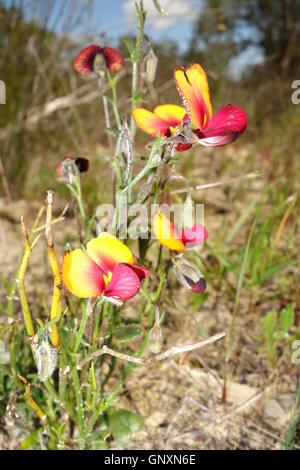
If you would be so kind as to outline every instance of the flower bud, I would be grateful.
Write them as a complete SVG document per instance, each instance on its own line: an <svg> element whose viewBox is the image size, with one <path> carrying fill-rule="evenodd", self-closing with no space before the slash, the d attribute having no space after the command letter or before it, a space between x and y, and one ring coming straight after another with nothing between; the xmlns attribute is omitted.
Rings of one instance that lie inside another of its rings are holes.
<svg viewBox="0 0 300 470"><path fill-rule="evenodd" d="M201 272L180 257L176 257L174 261L174 271L178 281L183 287L187 289L192 291L192 292L200 294L204 292L206 288L206 282Z"/></svg>
<svg viewBox="0 0 300 470"><path fill-rule="evenodd" d="M80 74L84 74L92 72L95 72L100 78L104 76L106 68L108 69L110 73L115 73L121 69L123 65L123 58L120 52L110 47L106 47L102 48L99 46L94 44L88 46L81 50L74 62L73 66L76 71Z"/></svg>
<svg viewBox="0 0 300 470"><path fill-rule="evenodd" d="M89 161L84 158L76 158L69 156L65 156L56 166L56 174L57 178L60 182L64 182L72 185L74 182L74 177L79 177L81 173L88 171L89 167Z"/></svg>

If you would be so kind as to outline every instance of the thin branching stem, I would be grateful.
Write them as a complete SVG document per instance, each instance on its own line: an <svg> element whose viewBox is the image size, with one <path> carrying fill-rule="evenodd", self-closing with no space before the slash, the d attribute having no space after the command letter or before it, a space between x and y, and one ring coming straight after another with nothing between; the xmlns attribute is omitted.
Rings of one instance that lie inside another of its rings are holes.
<svg viewBox="0 0 300 470"><path fill-rule="evenodd" d="M224 337L226 332L222 332L211 337L198 343L190 345L185 345L172 348L162 353L149 358L139 358L128 355L121 353L109 348L105 345L100 349L92 353L79 363L77 367L81 368L87 363L96 358L105 354L107 354L129 362L132 362L141 365L145 365L160 361L171 357L179 353L193 350L198 349L214 342Z"/></svg>

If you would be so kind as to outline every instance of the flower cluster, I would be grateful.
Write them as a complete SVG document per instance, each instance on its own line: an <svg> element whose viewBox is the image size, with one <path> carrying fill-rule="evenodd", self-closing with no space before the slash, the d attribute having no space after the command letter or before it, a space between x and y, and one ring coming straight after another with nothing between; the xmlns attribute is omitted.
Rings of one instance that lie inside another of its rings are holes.
<svg viewBox="0 0 300 470"><path fill-rule="evenodd" d="M175 82L184 104L184 107L172 104L159 105L151 112L143 108L137 108L133 109L132 113L136 123L143 131L151 135L156 136L160 134L168 137L172 137L175 144L175 150L182 151L189 149L195 142L205 146L214 147L222 146L230 143L234 141L245 131L247 124L247 118L245 113L241 108L229 104L213 115L212 107L206 73L199 64L193 64L186 70L182 67L177 67L174 74Z"/></svg>
<svg viewBox="0 0 300 470"><path fill-rule="evenodd" d="M206 74L200 65L195 63L189 66L186 70L182 67L176 67L174 75L176 85L184 105L166 104L157 106L152 112L140 107L133 108L132 115L137 125L145 132L153 136L164 135L169 143L173 143L175 150L182 151L189 149L195 143L211 147L223 146L236 140L246 130L247 120L245 112L240 108L230 104L213 114L209 88ZM78 249L66 253L63 260L62 277L67 289L76 296L84 298L102 297L115 303L119 304L135 296L139 290L141 280L149 275L150 271L134 264L134 259L130 249L114 236L103 231L98 237L90 240L85 251ZM202 293L207 286L201 272L182 259L182 253L188 248L199 246L209 235L202 225L198 223L186 228L181 233L159 209L153 219L153 231L159 242L173 252L174 271L180 284L196 293ZM123 65L123 58L119 51L108 47L101 47L97 45L90 45L82 50L74 61L74 69L81 74L94 72L99 79L106 68L111 73L117 72ZM89 163L84 159L75 159L67 156L57 167L57 176L70 182L70 164L73 171L86 171Z"/></svg>

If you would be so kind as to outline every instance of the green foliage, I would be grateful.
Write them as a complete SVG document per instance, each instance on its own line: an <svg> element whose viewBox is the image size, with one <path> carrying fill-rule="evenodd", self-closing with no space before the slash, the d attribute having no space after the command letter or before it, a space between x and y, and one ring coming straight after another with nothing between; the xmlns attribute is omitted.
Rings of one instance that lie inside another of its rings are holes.
<svg viewBox="0 0 300 470"><path fill-rule="evenodd" d="M131 438L132 433L136 432L142 429L144 425L143 420L141 417L127 410L122 409L115 407L110 407L107 411L109 425L115 437L118 442L122 447L126 447L129 443Z"/></svg>
<svg viewBox="0 0 300 470"><path fill-rule="evenodd" d="M275 366L276 360L276 347L281 341L289 339L288 331L294 323L294 308L292 304L286 308L282 309L279 314L274 310L270 311L266 314L265 318L260 328L262 332L263 337L261 339L265 344L269 361L272 366Z"/></svg>

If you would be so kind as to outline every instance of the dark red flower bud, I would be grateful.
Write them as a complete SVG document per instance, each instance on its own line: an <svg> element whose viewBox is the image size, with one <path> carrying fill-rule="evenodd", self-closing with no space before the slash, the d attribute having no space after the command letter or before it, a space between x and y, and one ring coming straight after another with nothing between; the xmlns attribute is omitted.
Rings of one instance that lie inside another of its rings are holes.
<svg viewBox="0 0 300 470"><path fill-rule="evenodd" d="M59 181L64 182L71 184L73 183L73 176L79 175L80 173L88 171L89 167L89 161L84 158L80 158L80 157L76 159L70 156L65 156L56 166L56 175Z"/></svg>
<svg viewBox="0 0 300 470"><path fill-rule="evenodd" d="M94 63L97 55L104 57L106 66L111 73L115 73L121 69L123 65L123 58L121 54L116 50L112 48L108 47L101 48L100 46L96 45L91 45L81 50L74 62L73 66L76 71L81 74L89 73L95 71Z"/></svg>

